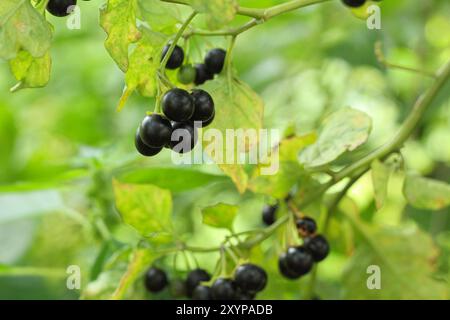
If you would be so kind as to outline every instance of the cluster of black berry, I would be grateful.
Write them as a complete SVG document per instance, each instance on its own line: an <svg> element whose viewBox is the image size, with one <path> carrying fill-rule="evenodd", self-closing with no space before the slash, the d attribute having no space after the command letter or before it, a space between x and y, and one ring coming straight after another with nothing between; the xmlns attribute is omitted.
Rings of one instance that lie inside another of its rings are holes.
<svg viewBox="0 0 450 320"><path fill-rule="evenodd" d="M366 0L342 0L342 2L346 5L350 7L357 8L362 6L368 1ZM382 0L372 0L375 1L379 2Z"/></svg>
<svg viewBox="0 0 450 320"><path fill-rule="evenodd" d="M195 64L195 66L188 64L182 65L184 60L184 51L180 46L176 45L166 65L166 68L174 70L180 68L178 72L178 79L181 83L186 84L194 83L195 85L199 85L203 84L207 81L213 79L215 74L219 74L223 69L226 55L226 51L220 48L216 48L209 51L206 55L203 63ZM169 44L163 48L162 60L169 50Z"/></svg>
<svg viewBox="0 0 450 320"><path fill-rule="evenodd" d="M265 288L267 281L267 274L262 268L253 264L247 263L239 266L234 273L234 279L226 278L219 278L210 286L202 284L211 280L210 274L206 271L202 269L196 269L190 272L184 282L184 289L186 296L194 300L251 300L255 298L256 294ZM152 266L147 272L145 278L145 285L148 291L155 293L159 292L165 288L168 284L168 279L166 273L162 270Z"/></svg>

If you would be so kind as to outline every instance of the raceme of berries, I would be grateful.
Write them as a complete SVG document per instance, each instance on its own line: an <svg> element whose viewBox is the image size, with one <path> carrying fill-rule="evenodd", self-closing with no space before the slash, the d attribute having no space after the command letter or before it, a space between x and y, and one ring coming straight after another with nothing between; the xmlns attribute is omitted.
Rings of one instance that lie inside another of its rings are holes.
<svg viewBox="0 0 450 320"><path fill-rule="evenodd" d="M342 2L346 5L350 7L355 7L353 8L359 7L365 4L366 0L342 0Z"/></svg>
<svg viewBox="0 0 450 320"><path fill-rule="evenodd" d="M198 141L198 134L197 129L192 122L178 122L173 124L173 129L172 138L169 145L172 150L178 153L182 154L190 151L194 148Z"/></svg>
<svg viewBox="0 0 450 320"><path fill-rule="evenodd" d="M233 280L225 278L218 278L213 284L211 287L211 294L213 299L216 300L231 300L235 299L236 291L236 286Z"/></svg>
<svg viewBox="0 0 450 320"><path fill-rule="evenodd" d="M137 150L141 155L149 157L154 156L160 152L163 148L161 147L151 147L145 144L142 140L140 136L140 130L138 127L135 137L135 146Z"/></svg>
<svg viewBox="0 0 450 320"><path fill-rule="evenodd" d="M174 70L175 69L179 68L183 64L184 58L184 52L182 48L180 46L176 45L170 57L167 62L166 67L168 69ZM162 52L161 61L163 60L169 50L170 46L170 44L169 44L164 47Z"/></svg>
<svg viewBox="0 0 450 320"><path fill-rule="evenodd" d="M152 267L146 272L145 277L145 287L146 287L148 291L155 293L162 291L168 284L168 281L166 273L162 270L156 267Z"/></svg>
<svg viewBox="0 0 450 320"><path fill-rule="evenodd" d="M255 293L263 290L267 283L267 274L264 269L258 266L253 264L248 263L239 266L236 270L234 274L234 279L236 286L241 292L246 293L250 292Z"/></svg>
<svg viewBox="0 0 450 320"><path fill-rule="evenodd" d="M209 51L206 56L204 62L210 72L214 74L219 74L222 70L224 66L226 55L226 51L222 49L218 48L216 48Z"/></svg>
<svg viewBox="0 0 450 320"><path fill-rule="evenodd" d="M304 245L306 249L310 252L315 262L319 262L325 259L327 256L330 250L328 242L322 235L317 235L315 236L306 238L305 241Z"/></svg>
<svg viewBox="0 0 450 320"><path fill-rule="evenodd" d="M161 115L157 114L152 114L145 117L140 126L140 136L143 142L148 146L156 148L163 147L169 144L171 139L172 133L172 126L169 120Z"/></svg>
<svg viewBox="0 0 450 320"><path fill-rule="evenodd" d="M67 16L72 13L73 9L73 5L74 7L77 3L77 0L49 0L49 1L46 8L48 12L54 16L61 17Z"/></svg>
<svg viewBox="0 0 450 320"><path fill-rule="evenodd" d="M276 218L276 213L278 209L278 204L274 204L276 205L268 205L264 206L262 213L262 221L268 226L272 225L275 222Z"/></svg>
<svg viewBox="0 0 450 320"><path fill-rule="evenodd" d="M305 237L313 235L316 231L317 229L317 225L314 219L313 219L309 217L301 217L303 218L298 218L296 221L296 226L300 237Z"/></svg>
<svg viewBox="0 0 450 320"><path fill-rule="evenodd" d="M203 90L199 89L193 89L191 95L193 97L194 105L194 111L190 119L192 121L200 121L205 122L210 120L213 116L215 112L215 108L213 99L209 93Z"/></svg>
<svg viewBox="0 0 450 320"><path fill-rule="evenodd" d="M178 88L174 88L166 92L162 100L162 110L165 116L169 119L173 121L180 122L186 121L190 119L194 113L194 98L185 90Z"/></svg>
<svg viewBox="0 0 450 320"><path fill-rule="evenodd" d="M196 269L191 271L188 275L186 279L186 286L187 296L189 297L193 297L193 293L195 289L199 286L201 282L205 282L211 280L211 277L208 272L202 269ZM203 289L198 289L201 290L205 290ZM200 287L204 287L206 286L202 286Z"/></svg>
<svg viewBox="0 0 450 320"><path fill-rule="evenodd" d="M195 67L196 73L194 81L195 85L201 85L205 83L206 81L211 80L214 78L214 74L211 72L209 70L205 64L196 64Z"/></svg>

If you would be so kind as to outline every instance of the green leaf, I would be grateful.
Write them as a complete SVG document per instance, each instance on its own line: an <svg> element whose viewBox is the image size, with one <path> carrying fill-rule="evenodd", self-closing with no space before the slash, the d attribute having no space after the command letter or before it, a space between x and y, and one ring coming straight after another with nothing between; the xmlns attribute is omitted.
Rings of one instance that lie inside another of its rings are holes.
<svg viewBox="0 0 450 320"><path fill-rule="evenodd" d="M190 0L189 2L194 9L200 13L204 13L206 16L206 21L208 28L212 30L220 28L226 25L233 20L236 14L238 6L237 0Z"/></svg>
<svg viewBox="0 0 450 320"><path fill-rule="evenodd" d="M238 211L238 207L234 205L231 205L223 203L219 203L213 206L205 207L202 211L203 223L210 226L218 228L224 228L232 230L233 223Z"/></svg>
<svg viewBox="0 0 450 320"><path fill-rule="evenodd" d="M231 177L239 192L243 193L247 189L248 177L243 165L238 163L237 157L240 153L244 153L254 146L242 144L240 147L238 143L234 143L234 152L225 149L226 145L224 138L223 149L219 142L217 148L213 148L216 142L214 131L207 131L210 129L216 129L220 131L221 137L226 137L227 129L241 129L245 134L251 130L258 130L262 128L262 121L264 104L261 98L246 84L236 79L232 79L230 83L225 76L221 76L214 80L206 83L202 88L210 93L215 101L216 109L216 116L214 122L205 131L213 134L209 137L210 141L204 141L204 150L219 167L226 174ZM226 151L233 154L234 161L227 162ZM241 142L246 139L234 139Z"/></svg>
<svg viewBox="0 0 450 320"><path fill-rule="evenodd" d="M191 190L217 182L222 182L229 179L225 176L215 175L206 173L196 170L183 168L154 167L152 168L147 168L137 169L132 171L124 172L116 176L116 179L122 182L136 184L151 184L166 189L170 190L173 192L181 192ZM170 181L167 177L171 177Z"/></svg>
<svg viewBox="0 0 450 320"><path fill-rule="evenodd" d="M346 152L355 150L358 147L366 142L369 136L371 130L372 122L369 116L362 112L351 108L341 108L325 119L319 130L319 136L317 142L313 145L305 149L300 155L300 162L304 164L308 167L319 167L330 163Z"/></svg>
<svg viewBox="0 0 450 320"><path fill-rule="evenodd" d="M34 88L41 87L45 86L48 82L50 78L51 64L51 60L49 52L48 52L43 56L39 58L34 58L29 52L21 50L15 58L9 61L10 67L13 74L19 83L10 90L12 91L16 91L20 89L27 88Z"/></svg>
<svg viewBox="0 0 450 320"><path fill-rule="evenodd" d="M181 22L181 15L179 7L172 4L161 1L138 0L138 4L140 11L140 13L143 18L148 24L151 30L161 32L167 34L173 34L177 29L177 24Z"/></svg>
<svg viewBox="0 0 450 320"><path fill-rule="evenodd" d="M170 191L151 185L128 184L113 180L113 186L116 206L125 223L133 227L142 235L146 237L151 237L155 235L163 235L172 232L171 216L172 210L172 200Z"/></svg>
<svg viewBox="0 0 450 320"><path fill-rule="evenodd" d="M20 50L27 51L31 56L36 58L44 56L49 50L51 43L52 34L50 26L45 19L31 4L29 0L1 0L0 5L0 58L8 60L15 58L17 54Z"/></svg>
<svg viewBox="0 0 450 320"><path fill-rule="evenodd" d="M115 61L121 70L125 72L127 71L129 63L128 56L129 45L139 40L141 35L136 25L136 15L137 5L136 0L108 0L107 5L100 10L100 24L107 34L107 38L105 41L105 46L111 56Z"/></svg>
<svg viewBox="0 0 450 320"><path fill-rule="evenodd" d="M391 169L386 165L378 160L376 160L371 164L372 181L377 208L380 209L384 205L387 194L388 185Z"/></svg>
<svg viewBox="0 0 450 320"><path fill-rule="evenodd" d="M404 182L403 192L406 199L412 206L420 209L439 210L444 208L450 205L450 185L444 182L426 178L415 175L407 175Z"/></svg>

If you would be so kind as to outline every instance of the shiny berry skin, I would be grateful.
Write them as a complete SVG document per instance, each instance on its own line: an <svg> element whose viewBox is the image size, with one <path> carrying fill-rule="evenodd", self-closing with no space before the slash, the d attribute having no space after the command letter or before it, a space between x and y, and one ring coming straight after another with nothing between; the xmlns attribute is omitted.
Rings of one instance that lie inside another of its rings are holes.
<svg viewBox="0 0 450 320"><path fill-rule="evenodd" d="M211 117L211 118L206 121L202 122L201 127L206 127L208 126L214 121L215 117L215 111L214 111L212 116Z"/></svg>
<svg viewBox="0 0 450 320"><path fill-rule="evenodd" d="M186 90L175 88L166 92L162 100L162 109L165 116L169 119L173 121L181 122L190 119L194 112L194 99Z"/></svg>
<svg viewBox="0 0 450 320"><path fill-rule="evenodd" d="M194 101L194 112L190 119L192 121L203 121L201 122L208 121L212 117L215 111L215 108L213 99L209 93L203 90L199 89L193 89L191 95Z"/></svg>
<svg viewBox="0 0 450 320"><path fill-rule="evenodd" d="M210 72L214 74L219 74L223 69L225 61L226 55L226 51L222 49L218 48L217 48L210 50L206 55L205 60L205 64Z"/></svg>
<svg viewBox="0 0 450 320"><path fill-rule="evenodd" d="M186 285L187 295L188 297L192 297L193 292L196 287L199 286L200 283L205 281L209 281L211 278L208 272L202 269L196 269L191 271L188 275L186 279Z"/></svg>
<svg viewBox="0 0 450 320"><path fill-rule="evenodd" d="M201 285L199 285L193 290L192 295L192 299L195 300L212 300L212 291L210 287Z"/></svg>
<svg viewBox="0 0 450 320"><path fill-rule="evenodd" d="M169 143L171 138L172 132L172 126L169 120L162 116L158 114L152 114L145 117L141 124L140 129L140 136L143 142L147 145L156 148L163 147Z"/></svg>
<svg viewBox="0 0 450 320"><path fill-rule="evenodd" d="M306 248L302 246L292 247L288 248L286 255L286 266L291 270L297 274L302 275L307 274L311 269L313 265L314 261L312 255Z"/></svg>
<svg viewBox="0 0 450 320"><path fill-rule="evenodd" d="M181 154L189 152L194 148L198 141L198 131L196 127L190 122L177 122L173 124L173 131L171 140L169 145L172 150L173 151Z"/></svg>
<svg viewBox="0 0 450 320"><path fill-rule="evenodd" d="M195 79L194 81L195 85L200 85L205 83L206 81L211 80L214 78L214 74L209 71L205 64L196 64L195 66L196 74Z"/></svg>
<svg viewBox="0 0 450 320"><path fill-rule="evenodd" d="M288 268L286 260L286 253L284 253L279 257L278 261L278 265L279 271L285 278L293 280L293 279L297 279L301 276L299 273L295 272Z"/></svg>
<svg viewBox="0 0 450 320"><path fill-rule="evenodd" d="M177 45L176 45L167 63L166 68L169 69L173 70L179 68L182 64L184 60L184 52L182 48ZM162 61L167 53L170 47L170 45L166 45L163 49L161 60Z"/></svg>
<svg viewBox="0 0 450 320"><path fill-rule="evenodd" d="M267 274L264 269L256 265L248 263L249 264L244 264L239 266L236 270L234 276L235 285L243 292L258 292L264 289L267 283Z"/></svg>
<svg viewBox="0 0 450 320"><path fill-rule="evenodd" d="M252 292L245 292L238 289L235 295L235 299L238 300L254 300L256 296L256 293Z"/></svg>
<svg viewBox="0 0 450 320"><path fill-rule="evenodd" d="M305 247L311 254L315 262L319 262L323 260L327 257L328 254L330 249L329 244L325 237L321 235L318 235L308 238L305 239Z"/></svg>
<svg viewBox="0 0 450 320"><path fill-rule="evenodd" d="M77 0L49 0L49 1L46 8L48 12L54 16L61 17L67 16L72 13L73 8L70 7L77 5Z"/></svg>
<svg viewBox="0 0 450 320"><path fill-rule="evenodd" d="M141 155L146 156L154 156L159 153L162 149L162 147L157 148L151 147L145 144L142 140L140 136L140 131L138 127L135 137L135 146L137 150Z"/></svg>
<svg viewBox="0 0 450 320"><path fill-rule="evenodd" d="M147 272L145 276L145 285L148 291L155 293L161 291L167 286L168 282L166 274L163 270L160 269L155 267L151 267Z"/></svg>
<svg viewBox="0 0 450 320"><path fill-rule="evenodd" d="M342 0L342 2L346 5L350 7L355 7L353 8L360 7L365 4L366 0Z"/></svg>
<svg viewBox="0 0 450 320"><path fill-rule="evenodd" d="M236 290L234 282L231 279L219 278L213 284L211 288L212 298L215 300L230 300L235 299Z"/></svg>
<svg viewBox="0 0 450 320"><path fill-rule="evenodd" d="M196 74L196 72L195 68L191 65L190 64L188 65L183 65L179 70L177 76L178 81L181 83L186 85L194 82Z"/></svg>
<svg viewBox="0 0 450 320"><path fill-rule="evenodd" d="M272 225L275 222L276 218L276 211L278 210L278 206L277 204L275 205L267 205L263 208L262 215L262 221L268 226Z"/></svg>
<svg viewBox="0 0 450 320"><path fill-rule="evenodd" d="M300 236L305 237L313 235L317 230L317 225L314 219L305 216L296 220L296 226Z"/></svg>

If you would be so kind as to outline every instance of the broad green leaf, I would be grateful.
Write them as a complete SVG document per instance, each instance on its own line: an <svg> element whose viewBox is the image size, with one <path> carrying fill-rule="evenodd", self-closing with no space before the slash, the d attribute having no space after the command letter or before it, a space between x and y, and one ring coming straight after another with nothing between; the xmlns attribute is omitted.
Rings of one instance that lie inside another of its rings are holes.
<svg viewBox="0 0 450 320"><path fill-rule="evenodd" d="M116 179L122 182L136 184L151 184L166 189L170 190L173 192L181 192L194 189L213 183L228 180L226 176L215 175L206 173L197 170L182 168L155 167L151 168L142 168L122 173L116 176ZM171 179L167 179L167 177L171 177Z"/></svg>
<svg viewBox="0 0 450 320"><path fill-rule="evenodd" d="M296 183L300 182L305 175L305 171L303 167L298 161L298 153L307 146L315 142L316 138L315 134L309 134L304 136L298 136L285 139L281 141L280 145L273 149L265 164L259 164L255 170L252 178L249 183L249 189L257 193L263 193L279 199L285 198ZM277 174L262 174L262 168L270 168Z"/></svg>
<svg viewBox="0 0 450 320"><path fill-rule="evenodd" d="M232 20L233 20L236 14L238 6L237 0L190 0L189 2L193 8L197 11L206 15L206 22L209 29L217 29L228 24Z"/></svg>
<svg viewBox="0 0 450 320"><path fill-rule="evenodd" d="M0 3L0 57L7 60L15 58L17 54L20 50L27 51L33 57L37 58L46 55L50 47L51 43L52 34L50 26L45 19L31 4L29 0L2 0Z"/></svg>
<svg viewBox="0 0 450 320"><path fill-rule="evenodd" d="M234 205L231 205L223 203L218 203L218 204L204 208L202 211L203 223L210 226L218 228L224 228L232 230L234 219L236 216L238 211L238 207Z"/></svg>
<svg viewBox="0 0 450 320"><path fill-rule="evenodd" d="M154 31L162 32L166 34L173 34L177 29L177 24L181 22L181 16L179 7L172 4L161 1L138 0L138 4L141 16L148 24L151 30Z"/></svg>
<svg viewBox="0 0 450 320"><path fill-rule="evenodd" d="M433 276L435 269L433 262L437 256L438 252L430 236L422 232L416 227L411 227L384 229L379 229L366 225L355 217L351 217L351 221L355 228L363 237L366 241L358 246L352 258L348 263L343 275L343 283L345 290L345 299L398 299L402 300L417 299L448 299L448 287L444 282L435 280ZM381 290L370 290L367 285L371 275L367 270L369 266L376 266L380 268L381 274Z"/></svg>
<svg viewBox="0 0 450 320"><path fill-rule="evenodd" d="M43 56L38 58L34 58L29 52L21 50L15 58L9 61L10 67L12 72L15 77L19 82L18 84L14 86L11 90L14 91L25 88L32 88L41 87L45 86L48 82L50 78L51 64L51 60L50 55L48 52Z"/></svg>
<svg viewBox="0 0 450 320"><path fill-rule="evenodd" d="M376 160L371 164L372 181L376 203L377 208L380 209L384 204L385 200L387 196L387 193L389 178L391 171L389 167L383 163L378 160Z"/></svg>
<svg viewBox="0 0 450 320"><path fill-rule="evenodd" d="M227 129L241 130L243 136L255 131L258 135L258 130L262 128L262 121L264 104L261 98L246 84L236 79L232 79L230 83L226 77L222 76L212 81L207 82L202 88L210 93L215 101L216 109L216 114L214 122L205 130L204 141L204 150L221 169L226 174L231 177L239 192L243 193L247 189L248 177L243 165L238 163L237 159L239 154L243 154L257 145L244 144L246 139L242 138L234 139L234 150L226 150L226 142L231 142L226 137ZM227 153L234 155L232 161L227 161Z"/></svg>
<svg viewBox="0 0 450 320"><path fill-rule="evenodd" d="M366 142L370 134L372 122L369 116L362 112L351 108L341 108L326 118L319 130L319 136L317 142L311 146L307 147L300 155L300 162L309 167L319 167L330 163L335 160L345 152L354 150L358 147Z"/></svg>
<svg viewBox="0 0 450 320"><path fill-rule="evenodd" d="M407 175L404 182L403 192L406 199L411 205L419 209L440 210L450 205L450 185L447 183L414 175Z"/></svg>
<svg viewBox="0 0 450 320"><path fill-rule="evenodd" d="M113 180L113 186L116 206L125 223L133 227L142 235L146 237L151 237L155 234L166 234L171 232L172 228L171 222L172 204L172 200L170 191L151 185L128 184Z"/></svg>
<svg viewBox="0 0 450 320"><path fill-rule="evenodd" d="M128 52L130 44L134 43L140 39L141 35L136 25L136 15L137 5L136 0L108 0L107 5L100 10L100 24L107 34L107 38L105 41L105 46L111 56L122 71L126 72L128 68L129 62L128 58L129 56Z"/></svg>

